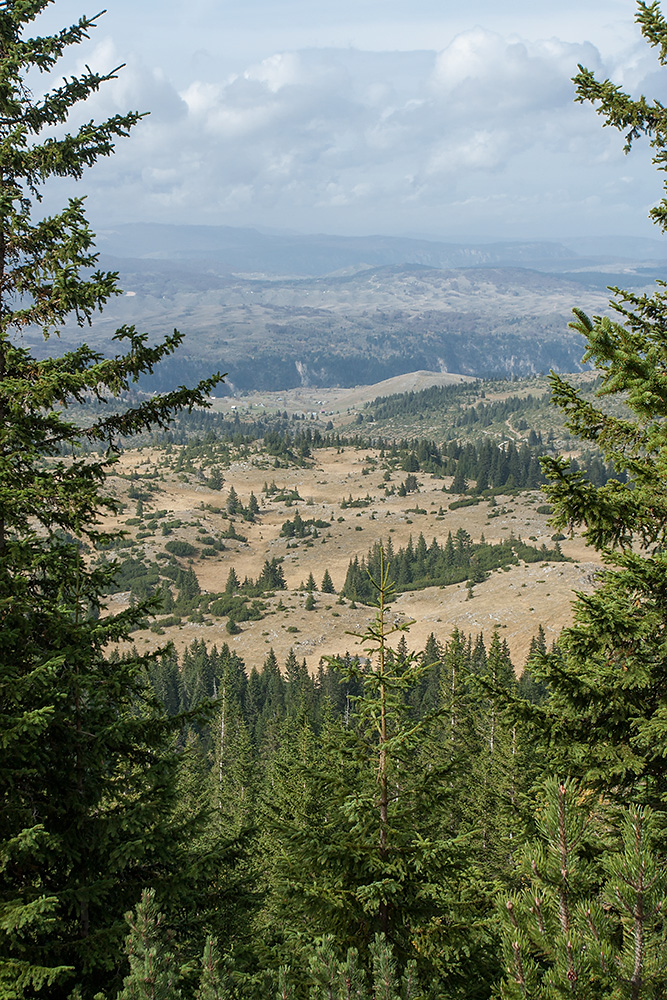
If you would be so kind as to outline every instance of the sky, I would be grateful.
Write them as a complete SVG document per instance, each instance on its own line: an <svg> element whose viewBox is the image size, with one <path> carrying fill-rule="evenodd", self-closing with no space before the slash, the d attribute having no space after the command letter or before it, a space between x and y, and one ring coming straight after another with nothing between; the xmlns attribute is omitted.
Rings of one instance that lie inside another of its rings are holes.
<svg viewBox="0 0 667 1000"><path fill-rule="evenodd" d="M60 77L89 66L104 73L124 62L126 68L72 116L72 124L133 109L150 112L109 159L97 164L80 183L94 228L139 221L256 227L310 233L405 235L457 240L552 238L621 234L658 237L646 214L662 193L661 177L652 166L646 141L624 157L622 136L603 125L591 107L574 103L571 79L579 62L634 93L665 99L667 76L634 24L634 0L437 0L111 0L89 42L70 51L59 68ZM35 24L42 35L97 11L80 0L57 0ZM50 190L45 203L50 210L72 190L64 181Z"/></svg>

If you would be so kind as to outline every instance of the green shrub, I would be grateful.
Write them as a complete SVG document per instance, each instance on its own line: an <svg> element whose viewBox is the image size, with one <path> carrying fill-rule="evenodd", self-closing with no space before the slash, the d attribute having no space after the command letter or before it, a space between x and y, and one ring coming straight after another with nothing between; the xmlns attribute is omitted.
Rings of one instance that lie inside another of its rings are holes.
<svg viewBox="0 0 667 1000"><path fill-rule="evenodd" d="M198 553L198 549L193 545L185 541L175 539L165 543L165 549L172 554L181 557L195 557Z"/></svg>

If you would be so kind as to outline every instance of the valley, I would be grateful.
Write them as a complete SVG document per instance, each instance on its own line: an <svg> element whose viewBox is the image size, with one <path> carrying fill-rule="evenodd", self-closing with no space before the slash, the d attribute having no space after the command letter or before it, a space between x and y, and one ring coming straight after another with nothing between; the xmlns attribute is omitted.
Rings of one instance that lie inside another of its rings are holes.
<svg viewBox="0 0 667 1000"><path fill-rule="evenodd" d="M416 487L405 493L406 463L385 444L375 447L349 436L339 445L313 447L307 458L288 459L268 453L262 438L249 442L243 422L252 414L289 413L293 429L335 427L334 433L352 435L360 426L358 421L375 398L402 399L387 390L422 391L439 383L457 385L452 376L417 372L389 384L309 393L304 389L214 401L215 410L228 420L224 434L197 434L182 444L149 442L124 451L108 483L124 512L106 525L127 532L116 558L132 561L136 575L108 600L114 612L153 591L159 579L179 601L178 573L194 573L200 594L188 609L175 612L171 605L132 637L140 653L154 650L170 640L180 652L194 641L230 646L248 665L260 667L271 647L282 663L291 649L316 673L321 658L346 651L360 652L354 633L364 632L373 609L342 594L350 561L363 558L375 543L398 550L435 540L440 546L463 530L475 544L482 540L493 545L519 538L533 548L553 550L554 542L544 498L538 489L492 489L479 496L472 487L463 495L451 493L454 476L419 470L412 474ZM570 620L573 591L590 591L600 563L577 535L559 540L564 560L518 558L485 574L470 588L464 579L451 585L402 590L391 605L393 621L413 621L406 639L411 649L423 649L431 632L443 642L455 628L474 638L482 632L487 642L496 626L507 643L516 669L520 672L540 624L550 645ZM227 593L230 570L236 575L238 596L244 579L257 581L267 563L279 566L285 586L250 595L240 615L238 597L231 627L219 599ZM461 380L457 408L469 411L482 393L489 405L509 393L545 392L545 383L473 383ZM512 419L495 428L499 445L506 439L527 440L530 432L514 430ZM373 434L399 434L404 423L372 424ZM296 517L307 526L301 538L285 533ZM333 583L333 593L321 592L325 570ZM247 515L256 500L256 514ZM255 617L243 618L249 607Z"/></svg>

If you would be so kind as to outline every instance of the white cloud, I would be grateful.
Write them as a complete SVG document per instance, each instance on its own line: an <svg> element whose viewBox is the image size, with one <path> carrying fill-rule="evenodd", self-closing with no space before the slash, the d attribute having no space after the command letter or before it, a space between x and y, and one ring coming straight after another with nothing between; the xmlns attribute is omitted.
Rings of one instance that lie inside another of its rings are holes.
<svg viewBox="0 0 667 1000"><path fill-rule="evenodd" d="M248 80L257 80L265 84L271 92L275 93L289 84L297 84L301 76L300 66L298 56L294 53L280 53L263 60L259 65L252 67L246 71L245 75Z"/></svg>
<svg viewBox="0 0 667 1000"><path fill-rule="evenodd" d="M665 71L656 74L651 54L636 40L606 60L590 42L570 43L555 37L535 41L476 26L452 36L440 51L364 51L353 48L316 48L268 53L229 74L222 64L217 75L193 73L178 89L167 70L136 59L86 107L85 116L115 114L127 108L152 110L110 161L98 165L84 182L95 218L113 221L136 219L239 225L257 224L339 232L416 231L462 235L516 235L574 231L640 229L646 206L660 195L660 183L646 164L646 150L623 160L621 137L606 129L591 109L574 104L571 78L580 62L635 87L648 84L651 93L664 89ZM118 47L104 36L85 60L105 70L120 62Z"/></svg>

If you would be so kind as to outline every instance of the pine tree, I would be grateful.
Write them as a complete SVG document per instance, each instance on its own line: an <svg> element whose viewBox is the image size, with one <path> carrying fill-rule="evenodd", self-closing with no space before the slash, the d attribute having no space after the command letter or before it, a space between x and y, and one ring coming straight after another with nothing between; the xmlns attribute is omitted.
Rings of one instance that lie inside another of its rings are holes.
<svg viewBox="0 0 667 1000"><path fill-rule="evenodd" d="M153 890L145 890L135 911L126 914L129 931L126 943L126 949L129 959L130 971L118 996L118 1000L180 1000L182 995L179 988L174 954L169 947L163 927L164 915L158 911Z"/></svg>
<svg viewBox="0 0 667 1000"><path fill-rule="evenodd" d="M649 807L631 808L622 811L620 818L621 841L618 850L607 852L602 861L606 876L602 892L603 910L616 932L615 947L609 954L608 965L613 971L615 990L614 998L628 997L632 1000L663 997L667 988L667 946L664 936L664 913L667 902L667 867L663 854L657 848L660 819ZM618 931L621 927L620 944Z"/></svg>
<svg viewBox="0 0 667 1000"><path fill-rule="evenodd" d="M259 504L255 495L253 491L252 493L251 491L248 503L247 512L249 520L254 521L260 509Z"/></svg>
<svg viewBox="0 0 667 1000"><path fill-rule="evenodd" d="M349 948L345 960L338 957L335 941L330 934L325 936L313 946L309 959L309 1000L385 1000L414 1000L425 995L419 984L414 963L410 963L403 976L398 973L392 949L382 935L377 935L370 946L372 966L370 972L366 974L360 961L357 949ZM278 1000L293 997L291 970L285 966L280 969Z"/></svg>
<svg viewBox="0 0 667 1000"><path fill-rule="evenodd" d="M220 491L224 483L224 479L221 473L219 466L214 465L211 469L208 481L209 488L216 491Z"/></svg>
<svg viewBox="0 0 667 1000"><path fill-rule="evenodd" d="M177 1000L193 994L182 986L183 977L177 969L173 931L165 926L165 916L158 911L153 890L145 890L134 912L127 913L126 918L129 928L125 949L131 971L125 979L122 990L117 994L117 1000ZM209 934L206 940L201 958L199 981L193 1000L230 1000L237 995L230 986L227 961L223 960L219 951L217 939Z"/></svg>
<svg viewBox="0 0 667 1000"><path fill-rule="evenodd" d="M86 167L113 151L114 140L127 134L141 116L136 112L82 125L74 134L54 134L76 105L116 75L85 71L39 97L25 84L29 73L52 71L67 48L88 38L96 20L87 18L53 36L28 38L29 30L48 0L21 3L10 0L0 8L0 420L0 730L2 738L0 841L0 981L14 975L16 997L41 986L42 997L61 996L78 982L92 993L112 977L123 932L122 913L136 902L142 885L154 875L179 898L177 882L188 871L183 830L174 818L176 756L172 749L172 727L145 686L145 657L106 657L108 646L124 640L150 609L141 603L118 615L100 615L116 568L111 564L94 565L87 552L108 539L98 528L98 516L115 508L102 489L118 438L155 425L164 426L176 409L204 404L216 379L150 399L119 414L100 406L101 417L86 425L67 417L67 408L89 398L103 404L122 393L181 343L177 332L154 348L131 326L117 331L115 344L126 353L107 359L83 345L60 357L37 361L18 340L25 327L38 327L48 338L71 316L83 327L117 290L115 273L100 272L81 198L71 199L62 212L42 221L32 217L44 183L55 176L80 179ZM80 454L82 444L107 445L108 457ZM64 965L72 974L55 974Z"/></svg>
<svg viewBox="0 0 667 1000"><path fill-rule="evenodd" d="M468 484L463 469L462 464L459 462L449 491L454 494L465 494L468 488Z"/></svg>
<svg viewBox="0 0 667 1000"><path fill-rule="evenodd" d="M667 867L656 849L657 818L648 807L623 809L616 823L600 801L572 781L547 780L537 814L537 837L524 848L521 868L523 888L512 894L499 894L498 903L507 975L500 988L503 1000L554 1000L565 995L579 1000L655 1000L663 995L667 981L667 955L662 924L667 892ZM594 845L604 847L601 865L595 863Z"/></svg>
<svg viewBox="0 0 667 1000"><path fill-rule="evenodd" d="M320 587L321 592L327 594L331 594L335 593L335 590L332 579L329 573L328 569L325 569L324 575L322 580L321 589Z"/></svg>
<svg viewBox="0 0 667 1000"><path fill-rule="evenodd" d="M199 986L194 1000L227 1000L229 993L222 987L220 969L220 959L216 939L208 937L205 944L204 952L202 956L202 966Z"/></svg>

